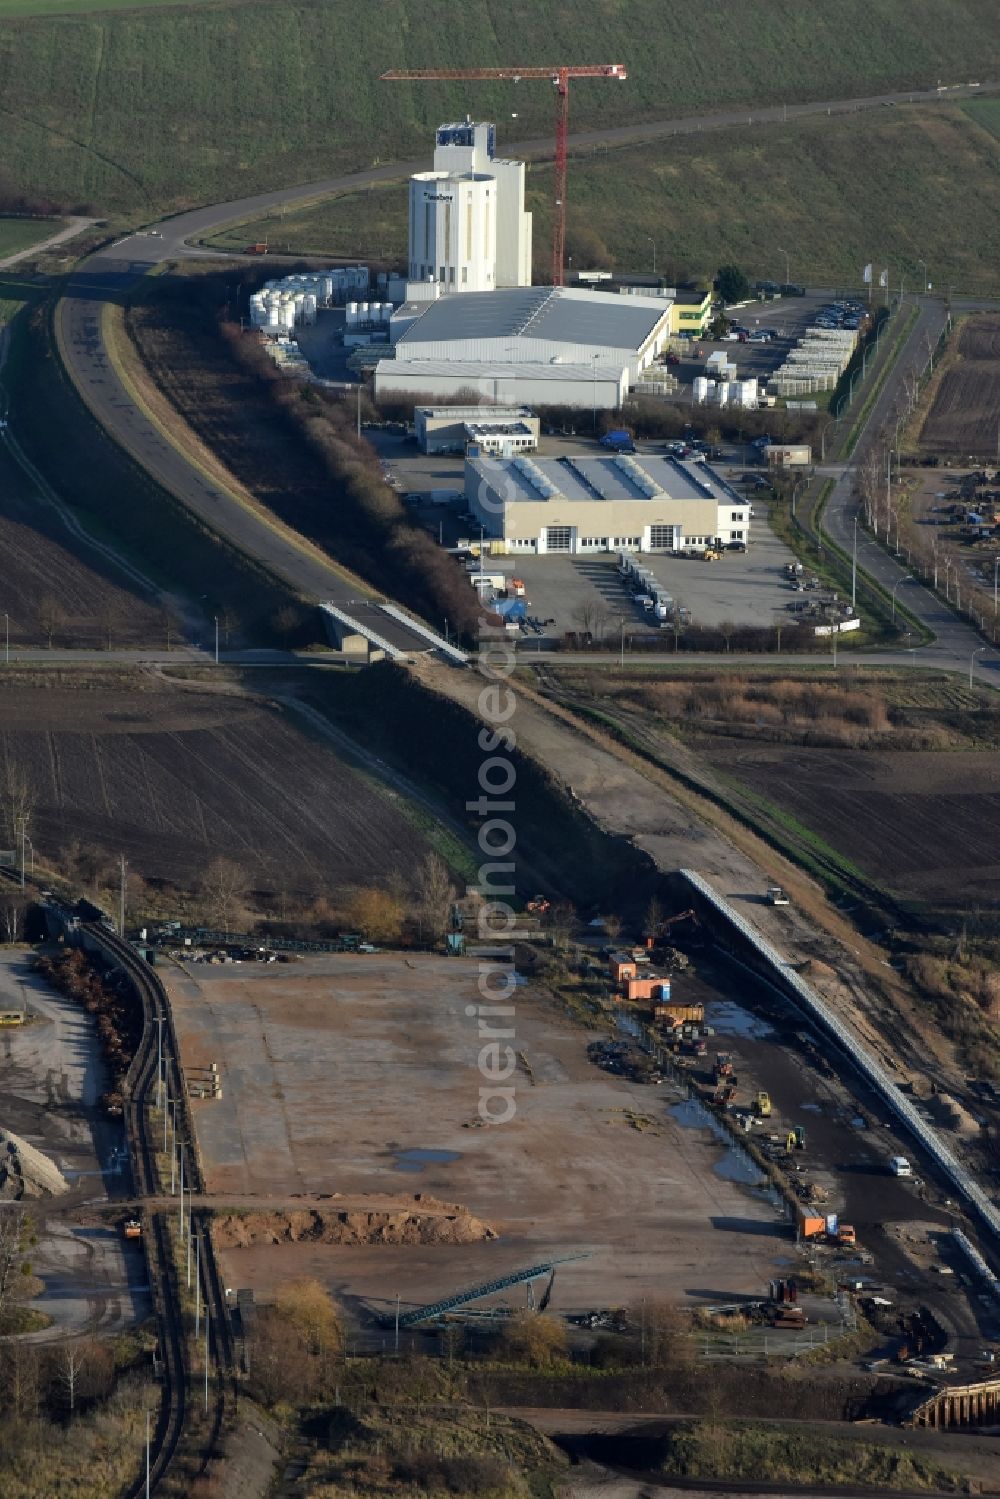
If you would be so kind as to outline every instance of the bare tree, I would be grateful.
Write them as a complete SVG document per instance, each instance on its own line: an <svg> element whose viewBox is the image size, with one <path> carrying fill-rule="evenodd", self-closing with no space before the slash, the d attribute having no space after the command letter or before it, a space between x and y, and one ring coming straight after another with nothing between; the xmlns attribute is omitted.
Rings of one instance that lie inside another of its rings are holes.
<svg viewBox="0 0 1000 1499"><path fill-rule="evenodd" d="M3 1348L3 1357L0 1361L0 1404L17 1418L27 1420L37 1417L40 1405L41 1391L41 1373L39 1352L36 1346L15 1336L5 1341Z"/></svg>
<svg viewBox="0 0 1000 1499"><path fill-rule="evenodd" d="M418 909L421 925L425 926L434 940L441 938L448 929L451 913L456 897L456 891L445 863L436 853L430 852L417 872Z"/></svg>
<svg viewBox="0 0 1000 1499"><path fill-rule="evenodd" d="M214 860L205 871L200 883L201 892L205 898L212 916L223 928L227 935L235 914L241 910L243 901L249 890L248 876L242 866L232 860L221 857Z"/></svg>
<svg viewBox="0 0 1000 1499"><path fill-rule="evenodd" d="M663 933L665 915L663 906L655 895L650 898L646 910L642 928L644 936L656 938Z"/></svg>
<svg viewBox="0 0 1000 1499"><path fill-rule="evenodd" d="M39 620L48 648L52 648L54 636L66 620L66 615L62 605L58 599L51 595L44 595L39 602L38 608Z"/></svg>
<svg viewBox="0 0 1000 1499"><path fill-rule="evenodd" d="M122 612L117 602L110 598L102 601L98 616L98 624L105 643L105 647L109 652L112 648L113 637L122 621Z"/></svg>
<svg viewBox="0 0 1000 1499"><path fill-rule="evenodd" d="M2 786L4 809L4 822L14 847L18 847L22 834L28 836L37 800L31 780L24 765L17 760L7 759L5 763Z"/></svg>
<svg viewBox="0 0 1000 1499"><path fill-rule="evenodd" d="M622 927L622 922L619 916L614 913L609 913L601 918L605 932L611 942L616 942L621 933Z"/></svg>
<svg viewBox="0 0 1000 1499"><path fill-rule="evenodd" d="M70 1415L75 1412L80 1381L88 1358L89 1350L87 1344L76 1341L66 1343L59 1352L56 1373L57 1380L64 1393Z"/></svg>
<svg viewBox="0 0 1000 1499"><path fill-rule="evenodd" d="M28 902L18 893L11 890L4 892L0 902L0 922L8 943L16 943L20 938Z"/></svg>
<svg viewBox="0 0 1000 1499"><path fill-rule="evenodd" d="M593 633L596 621L598 610L597 604L591 601L583 601L573 612L572 617L575 623L579 624L583 633L589 635Z"/></svg>
<svg viewBox="0 0 1000 1499"><path fill-rule="evenodd" d="M30 1263L28 1253L35 1240L33 1221L23 1209L18 1208L0 1213L0 1320L14 1298L20 1279L30 1275Z"/></svg>

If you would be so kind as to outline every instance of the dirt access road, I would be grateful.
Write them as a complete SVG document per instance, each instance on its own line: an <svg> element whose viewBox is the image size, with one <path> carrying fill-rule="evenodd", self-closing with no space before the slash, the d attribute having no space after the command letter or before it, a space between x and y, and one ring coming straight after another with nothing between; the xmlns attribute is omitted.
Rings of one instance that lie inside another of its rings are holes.
<svg viewBox="0 0 1000 1499"><path fill-rule="evenodd" d="M664 1266L669 1266L669 1294L695 1302L759 1291L792 1249L790 1231L768 1201L753 1195L717 1170L725 1154L706 1130L685 1128L670 1111L679 1096L665 1087L641 1086L596 1068L586 1053L595 1033L568 1019L546 993L522 986L515 990L516 1114L508 1124L483 1127L479 1121L478 965L471 959L387 954L313 956L290 968L196 965L163 969L187 1072L218 1062L224 1098L192 1103L208 1194L256 1201L263 1217L296 1193L301 1207L330 1215L372 1213L371 1242L284 1242L221 1250L227 1285L254 1287L262 1297L295 1274L317 1274L353 1309L384 1311L397 1290L405 1303L424 1303L556 1256L588 1251L590 1256L558 1270L554 1306L564 1314L665 1295ZM385 1214L399 1211L405 1196L413 1213L439 1213L439 1203L461 1204L497 1237L442 1238L436 1231L385 1241Z"/></svg>
<svg viewBox="0 0 1000 1499"><path fill-rule="evenodd" d="M644 850L665 875L684 867L697 870L796 965L819 959L834 971L809 977L811 982L874 1056L903 1079L934 1075L942 1086L961 1092L964 1075L937 1035L925 1036L913 998L885 965L882 951L868 943L836 912L813 882L731 818L684 790L676 780L541 696L526 672L513 682L516 706L511 722L519 747L545 765L600 827ZM427 687L455 699L478 717L478 700L484 679L477 674L447 671L426 660L410 668ZM771 880L781 884L792 894L792 905L778 910L766 905L761 898ZM681 765L688 752L672 745L671 753Z"/></svg>
<svg viewBox="0 0 1000 1499"><path fill-rule="evenodd" d="M93 1211L126 1194L129 1176L115 1171L125 1145L121 1126L105 1119L97 1104L106 1084L93 1019L77 1006L42 983L33 972L30 949L0 950L0 1007L28 1009L29 1024L0 1031L0 1124L22 1136L58 1166L70 1185L62 1196L27 1201L40 1240L31 1265L45 1288L30 1305L52 1318L52 1326L32 1336L36 1340L49 1340L70 1334L110 1334L146 1318L150 1310L144 1258L138 1246L125 1246L115 1226Z"/></svg>

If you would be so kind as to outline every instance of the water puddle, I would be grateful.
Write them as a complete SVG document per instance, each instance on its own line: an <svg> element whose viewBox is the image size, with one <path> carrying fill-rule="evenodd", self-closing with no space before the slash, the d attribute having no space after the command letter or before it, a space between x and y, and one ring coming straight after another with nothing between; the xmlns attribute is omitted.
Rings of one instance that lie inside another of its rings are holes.
<svg viewBox="0 0 1000 1499"><path fill-rule="evenodd" d="M762 1039L774 1034L774 1028L765 1021L754 1015L737 1004L729 1001L710 1001L705 1008L705 1022L712 1026L717 1034L737 1036L749 1039Z"/></svg>
<svg viewBox="0 0 1000 1499"><path fill-rule="evenodd" d="M681 1128L708 1129L724 1149L723 1156L713 1164L713 1172L719 1177L750 1188L754 1195L776 1207L780 1207L783 1201L776 1189L767 1182L766 1174L752 1158L733 1141L728 1131L699 1100L690 1097L668 1108L668 1113Z"/></svg>
<svg viewBox="0 0 1000 1499"><path fill-rule="evenodd" d="M433 1164L448 1164L460 1158L460 1152L441 1149L414 1148L414 1149L395 1151L396 1161L395 1170L414 1173L422 1171L425 1166Z"/></svg>

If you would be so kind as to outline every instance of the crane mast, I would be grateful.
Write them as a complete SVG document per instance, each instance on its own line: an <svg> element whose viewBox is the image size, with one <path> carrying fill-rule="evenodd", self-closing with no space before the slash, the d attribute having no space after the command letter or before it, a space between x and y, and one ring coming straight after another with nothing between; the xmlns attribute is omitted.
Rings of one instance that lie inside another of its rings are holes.
<svg viewBox="0 0 1000 1499"><path fill-rule="evenodd" d="M623 82L627 77L627 69L621 64L553 67L391 70L381 75L381 81L449 81L453 80L496 81L549 80L554 87L556 100L552 256L552 285L563 286L564 280L568 146L569 88L571 78L612 78Z"/></svg>

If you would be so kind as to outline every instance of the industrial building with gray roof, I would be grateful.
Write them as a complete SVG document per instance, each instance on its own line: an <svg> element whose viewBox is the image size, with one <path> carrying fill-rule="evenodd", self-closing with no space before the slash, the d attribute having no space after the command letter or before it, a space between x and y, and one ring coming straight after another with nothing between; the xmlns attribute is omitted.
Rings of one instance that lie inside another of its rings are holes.
<svg viewBox="0 0 1000 1499"><path fill-rule="evenodd" d="M581 553L624 550L670 552L747 543L750 527L749 502L707 466L661 456L639 455L598 456L588 452L556 459L519 457L495 459L469 448L465 471L465 493L470 509L491 536L504 538L508 551L534 553L560 552Z"/></svg>
<svg viewBox="0 0 1000 1499"><path fill-rule="evenodd" d="M394 357L379 362L376 372L376 394L407 394L430 400L451 397L463 390L477 390L487 399L615 408L646 367L661 354L669 339L670 298L635 298L576 288L526 287L442 297L429 303L403 304L389 324ZM489 388L501 378L503 390ZM534 393L544 385L544 396Z"/></svg>

